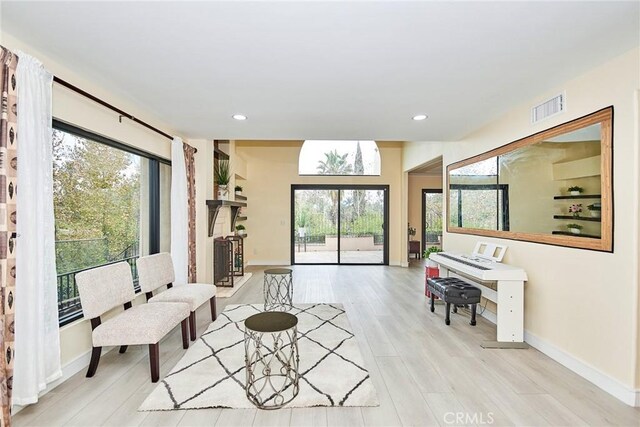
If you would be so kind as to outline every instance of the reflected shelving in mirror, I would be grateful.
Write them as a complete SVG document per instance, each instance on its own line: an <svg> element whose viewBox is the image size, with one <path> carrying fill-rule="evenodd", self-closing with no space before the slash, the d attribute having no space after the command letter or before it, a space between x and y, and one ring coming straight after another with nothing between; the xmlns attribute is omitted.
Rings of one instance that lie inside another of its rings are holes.
<svg viewBox="0 0 640 427"><path fill-rule="evenodd" d="M488 236L605 251L613 251L612 224L613 220L612 175L612 140L613 106L521 139L474 157L447 166L447 228L448 232ZM592 239L568 239L564 236L574 236L571 232L557 231L558 219L585 221L582 236ZM573 217L572 213L585 212L596 204L599 215Z"/></svg>

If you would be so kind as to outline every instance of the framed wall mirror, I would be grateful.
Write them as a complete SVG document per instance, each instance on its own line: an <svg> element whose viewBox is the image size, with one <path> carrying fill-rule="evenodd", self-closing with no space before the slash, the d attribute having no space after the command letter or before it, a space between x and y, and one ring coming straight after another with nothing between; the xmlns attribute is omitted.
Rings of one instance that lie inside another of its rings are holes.
<svg viewBox="0 0 640 427"><path fill-rule="evenodd" d="M612 252L613 244L612 143L613 107L609 107L586 116L521 139L477 156L447 166L447 232L461 233Z"/></svg>

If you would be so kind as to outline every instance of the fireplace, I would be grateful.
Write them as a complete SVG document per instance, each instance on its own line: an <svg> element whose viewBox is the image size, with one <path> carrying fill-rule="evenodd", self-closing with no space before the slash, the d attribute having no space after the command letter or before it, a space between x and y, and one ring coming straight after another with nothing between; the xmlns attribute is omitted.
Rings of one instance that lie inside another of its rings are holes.
<svg viewBox="0 0 640 427"><path fill-rule="evenodd" d="M214 238L214 284L217 286L234 287L234 276L240 277L244 275L244 258L243 237L239 236L229 236Z"/></svg>
<svg viewBox="0 0 640 427"><path fill-rule="evenodd" d="M225 238L222 237L214 239L214 283L216 286L233 287L234 276L233 271L233 243Z"/></svg>

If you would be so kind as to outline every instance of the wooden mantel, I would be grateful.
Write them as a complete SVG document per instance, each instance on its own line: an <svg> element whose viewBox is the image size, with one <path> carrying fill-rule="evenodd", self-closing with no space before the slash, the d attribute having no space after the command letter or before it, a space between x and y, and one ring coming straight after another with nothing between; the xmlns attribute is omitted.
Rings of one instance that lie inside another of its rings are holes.
<svg viewBox="0 0 640 427"><path fill-rule="evenodd" d="M205 200L208 208L208 236L212 237L214 232L215 222L220 208L224 206L229 206L231 210L231 231L233 232L235 229L235 225L239 210L242 207L246 207L248 203L234 201L222 200Z"/></svg>

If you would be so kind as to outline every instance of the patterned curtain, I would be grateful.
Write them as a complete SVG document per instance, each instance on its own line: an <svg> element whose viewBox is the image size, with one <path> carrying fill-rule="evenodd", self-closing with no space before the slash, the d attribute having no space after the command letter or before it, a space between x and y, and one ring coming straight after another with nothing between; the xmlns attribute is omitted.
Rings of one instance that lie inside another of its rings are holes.
<svg viewBox="0 0 640 427"><path fill-rule="evenodd" d="M2 102L0 124L0 297L1 301L0 314L0 348L2 352L0 356L0 402L2 411L0 421L0 427L11 426L11 397L13 376L14 332L15 260L16 200L17 144L17 118L16 114L17 104L15 72L18 60L17 56L4 48L0 47L0 83L2 87Z"/></svg>
<svg viewBox="0 0 640 427"><path fill-rule="evenodd" d="M188 209L188 282L193 283L197 282L196 275L196 207L195 171L195 148L187 144L183 144L187 179Z"/></svg>

